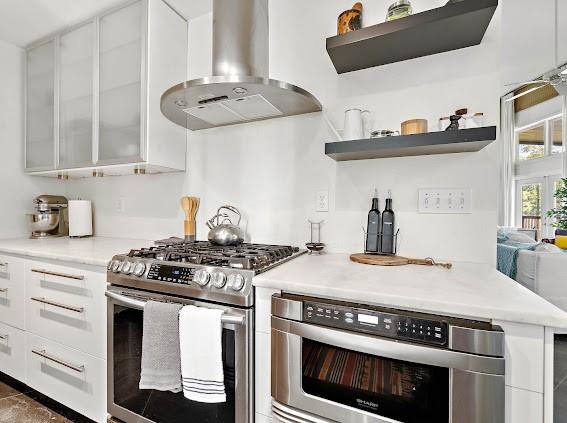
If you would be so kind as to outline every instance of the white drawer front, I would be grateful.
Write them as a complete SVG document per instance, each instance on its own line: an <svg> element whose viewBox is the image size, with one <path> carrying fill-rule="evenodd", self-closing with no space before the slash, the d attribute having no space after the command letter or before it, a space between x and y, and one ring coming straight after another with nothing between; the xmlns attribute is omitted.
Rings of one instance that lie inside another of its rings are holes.
<svg viewBox="0 0 567 423"><path fill-rule="evenodd" d="M27 330L41 336L104 359L106 355L106 302L104 294L106 287L105 279L106 275L104 271L96 272L82 268L67 267L35 262L29 262L26 285L26 316Z"/></svg>
<svg viewBox="0 0 567 423"><path fill-rule="evenodd" d="M25 360L26 342L25 332L19 329L0 323L0 371L7 374L12 377L25 383L26 381L26 364Z"/></svg>
<svg viewBox="0 0 567 423"><path fill-rule="evenodd" d="M25 290L25 285L24 268L25 260L20 258L0 255L0 322L8 324L21 329L25 329L25 298L24 294Z"/></svg>
<svg viewBox="0 0 567 423"><path fill-rule="evenodd" d="M50 340L27 333L27 346L26 350L27 368L27 381L28 385L55 400L92 419L101 423L106 421L106 362L79 351L64 346Z"/></svg>

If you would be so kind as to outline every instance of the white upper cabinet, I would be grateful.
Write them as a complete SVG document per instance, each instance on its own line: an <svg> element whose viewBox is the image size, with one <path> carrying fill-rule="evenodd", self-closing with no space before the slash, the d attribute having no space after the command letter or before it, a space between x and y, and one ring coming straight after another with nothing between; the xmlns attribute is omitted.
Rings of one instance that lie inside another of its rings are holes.
<svg viewBox="0 0 567 423"><path fill-rule="evenodd" d="M100 20L99 87L100 97L99 147L98 158L100 164L128 161L137 161L142 160L141 141L141 117L142 103L141 99L142 77L142 20L144 13L142 4L138 2L104 16Z"/></svg>
<svg viewBox="0 0 567 423"><path fill-rule="evenodd" d="M26 88L26 170L49 170L55 168L55 67L55 40L50 40L44 43L29 49L26 56L27 63Z"/></svg>
<svg viewBox="0 0 567 423"><path fill-rule="evenodd" d="M561 66L567 63L567 0L557 0L557 43L558 49L557 53L558 57L558 61L557 66Z"/></svg>
<svg viewBox="0 0 567 423"><path fill-rule="evenodd" d="M556 63L556 54L555 31L556 25L555 0L502 0L502 81L504 85L518 83L536 78L555 67ZM515 86L510 86L508 91L512 90ZM559 0L560 4L566 0Z"/></svg>
<svg viewBox="0 0 567 423"><path fill-rule="evenodd" d="M68 168L93 166L93 85L95 28L94 24L90 22L60 36L59 41L59 61L60 65L59 78L59 168Z"/></svg>
<svg viewBox="0 0 567 423"><path fill-rule="evenodd" d="M153 173L185 170L186 142L186 130L169 121L161 114L160 103L161 94L168 88L187 79L187 22L161 0L137 0L107 12L27 50L26 171L38 175L80 177L95 175L115 175L136 173Z"/></svg>

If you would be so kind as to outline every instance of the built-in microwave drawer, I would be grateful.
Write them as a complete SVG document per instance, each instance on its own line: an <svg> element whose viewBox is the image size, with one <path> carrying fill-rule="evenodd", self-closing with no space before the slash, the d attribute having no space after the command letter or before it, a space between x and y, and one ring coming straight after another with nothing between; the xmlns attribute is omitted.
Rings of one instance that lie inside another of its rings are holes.
<svg viewBox="0 0 567 423"><path fill-rule="evenodd" d="M10 376L23 382L26 381L25 354L25 332L11 326L0 323L0 371Z"/></svg>
<svg viewBox="0 0 567 423"><path fill-rule="evenodd" d="M27 363L27 384L45 395L98 422L106 422L106 362L100 359L41 337L27 333L26 359Z"/></svg>
<svg viewBox="0 0 567 423"><path fill-rule="evenodd" d="M0 322L25 330L25 296L24 298L25 284L24 271L25 263L24 259L5 255L0 255Z"/></svg>
<svg viewBox="0 0 567 423"><path fill-rule="evenodd" d="M105 268L99 272L83 267L69 267L40 262L30 262L26 278L26 318L27 330L35 334L104 359L106 358L106 301L104 293L106 288L105 275Z"/></svg>

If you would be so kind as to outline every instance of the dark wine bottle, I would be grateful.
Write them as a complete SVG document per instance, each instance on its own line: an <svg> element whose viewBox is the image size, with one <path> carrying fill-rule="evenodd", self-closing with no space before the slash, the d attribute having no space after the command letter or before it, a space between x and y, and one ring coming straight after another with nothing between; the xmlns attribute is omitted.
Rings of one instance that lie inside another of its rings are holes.
<svg viewBox="0 0 567 423"><path fill-rule="evenodd" d="M392 202L391 193L392 192L388 191L388 197L386 200L386 204L385 209L382 215L381 232L382 233L381 240L381 252L387 254L393 254L395 241L394 237L395 223L395 216L394 212L392 208Z"/></svg>
<svg viewBox="0 0 567 423"><path fill-rule="evenodd" d="M378 192L379 191L375 190L374 198L372 200L372 205L370 210L368 213L367 234L366 241L366 252L379 252L379 233L381 224L380 221L380 216L379 205Z"/></svg>

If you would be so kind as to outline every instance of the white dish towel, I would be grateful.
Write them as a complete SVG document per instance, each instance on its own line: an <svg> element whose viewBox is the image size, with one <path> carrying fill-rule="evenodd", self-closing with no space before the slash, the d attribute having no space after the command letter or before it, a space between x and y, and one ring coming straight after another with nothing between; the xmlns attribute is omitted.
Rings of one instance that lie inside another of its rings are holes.
<svg viewBox="0 0 567 423"><path fill-rule="evenodd" d="M191 400L206 403L219 403L226 402L222 355L222 310L197 307L193 306L185 306L180 310L179 319L181 365L184 396Z"/></svg>

